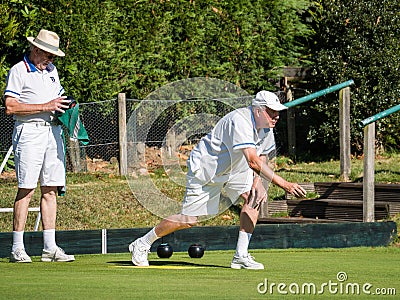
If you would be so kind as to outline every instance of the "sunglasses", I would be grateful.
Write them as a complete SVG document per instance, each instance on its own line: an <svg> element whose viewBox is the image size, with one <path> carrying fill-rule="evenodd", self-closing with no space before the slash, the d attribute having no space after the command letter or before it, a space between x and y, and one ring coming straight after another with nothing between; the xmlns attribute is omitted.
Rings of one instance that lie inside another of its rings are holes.
<svg viewBox="0 0 400 300"><path fill-rule="evenodd" d="M44 54L48 60L53 60L58 56L49 53L43 50L39 49L43 54L44 52Z"/></svg>
<svg viewBox="0 0 400 300"><path fill-rule="evenodd" d="M277 111L275 111L267 107L262 111L271 117L273 119L279 116L279 112Z"/></svg>

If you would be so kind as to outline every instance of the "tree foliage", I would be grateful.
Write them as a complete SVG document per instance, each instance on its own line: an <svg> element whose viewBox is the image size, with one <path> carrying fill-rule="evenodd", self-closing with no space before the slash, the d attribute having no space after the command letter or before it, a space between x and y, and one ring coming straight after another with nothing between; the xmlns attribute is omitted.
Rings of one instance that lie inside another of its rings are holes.
<svg viewBox="0 0 400 300"><path fill-rule="evenodd" d="M345 0L236 0L207 0L203 1L185 0L170 1L166 0L139 1L135 0L94 0L90 1L74 0L0 0L0 75L4 79L10 67L22 58L23 53L28 49L27 36L35 36L41 28L52 30L60 34L61 46L67 57L57 59L55 63L66 91L81 102L91 102L115 98L118 92L125 92L128 98L142 99L158 88L172 82L188 78L209 77L227 81L239 86L252 95L260 89L275 89L272 82L280 77L283 66L310 66L314 70L313 89L318 90L351 79L356 83L351 88L351 133L354 153L361 150L363 132L356 124L361 120L399 103L400 2L390 0L373 0L367 1ZM337 154L338 142L338 106L337 95L330 94L309 106L302 113L307 122L302 128L311 146L322 145L327 150ZM399 149L398 125L400 117L398 113L377 122L377 139L379 145ZM177 115L186 113L184 108L177 107ZM0 85L4 91L5 79Z"/></svg>
<svg viewBox="0 0 400 300"><path fill-rule="evenodd" d="M314 66L315 70L313 78L316 88L322 88L351 79L355 80L355 85L351 87L351 135L353 152L360 152L363 145L363 130L358 127L358 122L377 113L392 107L400 103L400 56L400 2L388 0L372 0L368 1L346 0L320 0L322 10L317 13L316 36L314 50ZM337 148L338 143L338 106L337 95L330 95L312 107L315 109L311 117L313 121L309 133L309 139L314 142L319 142L327 146L328 151ZM399 149L400 140L399 127L400 114L398 112L376 122L376 136L378 146L395 149Z"/></svg>
<svg viewBox="0 0 400 300"><path fill-rule="evenodd" d="M0 86L4 92L5 79L10 67L21 59L20 53L22 53L26 48L26 36L30 35L32 27L34 26L34 22L38 14L38 9L35 5L31 5L28 1L18 0L2 0L0 3L0 50L0 75L3 79Z"/></svg>
<svg viewBox="0 0 400 300"><path fill-rule="evenodd" d="M67 91L81 101L96 101L115 97L118 92L126 92L128 97L141 99L157 88L167 83L191 77L212 77L234 83L252 93L261 88L271 88L270 80L277 77L280 67L287 65L302 65L304 50L303 42L309 35L311 31L301 18L308 5L308 0L260 1L191 1L183 0L171 1L95 0L91 1L73 0L52 1L48 0L11 0L10 5L1 3L1 8L8 17L2 20L6 26L2 35L1 48L8 51L2 51L2 70L8 69L23 54L22 50L27 48L26 36L36 34L42 27L59 33L61 40L61 48L66 52L66 57L57 59L56 64L59 70L61 79Z"/></svg>

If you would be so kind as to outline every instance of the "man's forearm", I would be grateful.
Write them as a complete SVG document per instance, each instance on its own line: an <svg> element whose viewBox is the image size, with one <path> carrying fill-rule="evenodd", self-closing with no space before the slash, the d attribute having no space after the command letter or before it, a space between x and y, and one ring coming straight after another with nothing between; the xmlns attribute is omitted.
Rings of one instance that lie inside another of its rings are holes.
<svg viewBox="0 0 400 300"><path fill-rule="evenodd" d="M263 163L259 175L263 178L274 184L283 189L286 191L290 191L289 190L288 182L280 176L276 174L275 173L266 163Z"/></svg>
<svg viewBox="0 0 400 300"><path fill-rule="evenodd" d="M19 102L17 99L13 98L7 98L5 102L6 104L6 114L11 115L29 115L39 113L45 111L46 111L46 104L27 104Z"/></svg>
<svg viewBox="0 0 400 300"><path fill-rule="evenodd" d="M6 113L9 115L18 115L22 116L36 114L45 111L44 106L44 104L23 104L16 106L8 107Z"/></svg>
<svg viewBox="0 0 400 300"><path fill-rule="evenodd" d="M263 162L260 168L259 175L266 180L268 180L270 182L275 183L273 182L275 175L275 174L273 170L264 162Z"/></svg>

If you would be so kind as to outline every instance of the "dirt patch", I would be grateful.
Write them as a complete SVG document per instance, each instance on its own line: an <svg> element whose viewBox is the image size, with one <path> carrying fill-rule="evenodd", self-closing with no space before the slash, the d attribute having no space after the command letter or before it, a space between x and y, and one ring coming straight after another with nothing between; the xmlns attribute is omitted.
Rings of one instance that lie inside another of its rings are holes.
<svg viewBox="0 0 400 300"><path fill-rule="evenodd" d="M118 173L119 166L118 165L118 160L115 158L111 158L110 162L99 159L93 158L95 159L86 158L87 171L90 172L95 172L114 173Z"/></svg>
<svg viewBox="0 0 400 300"><path fill-rule="evenodd" d="M193 148L193 146L181 146L178 151L167 153L168 149L161 148L155 147L146 147L143 160L139 163L141 168L147 169L149 171L159 168L166 165L175 163L178 159L180 164L184 165L190 154L190 152ZM87 157L85 162L86 166L87 172L101 172L105 173L118 174L119 170L119 163L117 157L112 157L109 162L102 159L95 158L91 159L92 158ZM10 170L6 171L2 170L4 171L0 174L0 179L15 179L16 177L15 170Z"/></svg>
<svg viewBox="0 0 400 300"><path fill-rule="evenodd" d="M0 175L0 179L5 180L12 180L16 178L16 175L15 170L11 170L9 171L3 171Z"/></svg>

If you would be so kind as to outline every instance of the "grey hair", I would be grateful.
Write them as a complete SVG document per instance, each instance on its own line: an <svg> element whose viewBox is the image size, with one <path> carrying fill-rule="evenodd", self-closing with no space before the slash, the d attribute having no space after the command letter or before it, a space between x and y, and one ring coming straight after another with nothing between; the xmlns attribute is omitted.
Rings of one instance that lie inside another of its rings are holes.
<svg viewBox="0 0 400 300"><path fill-rule="evenodd" d="M267 107L265 105L257 104L259 103L255 104L252 103L252 107L255 108L260 108Z"/></svg>

